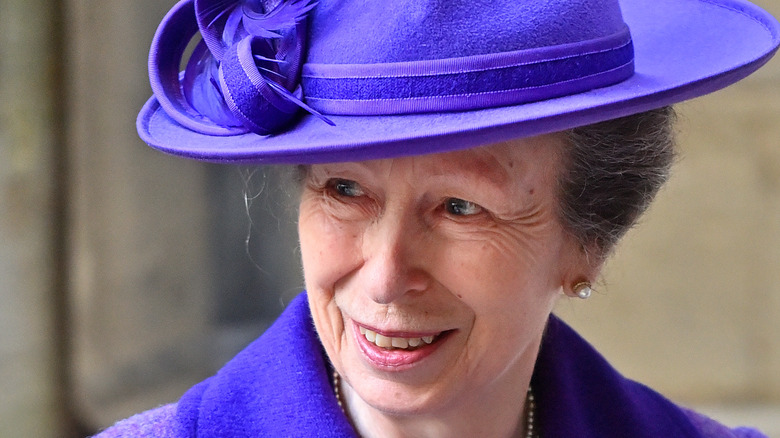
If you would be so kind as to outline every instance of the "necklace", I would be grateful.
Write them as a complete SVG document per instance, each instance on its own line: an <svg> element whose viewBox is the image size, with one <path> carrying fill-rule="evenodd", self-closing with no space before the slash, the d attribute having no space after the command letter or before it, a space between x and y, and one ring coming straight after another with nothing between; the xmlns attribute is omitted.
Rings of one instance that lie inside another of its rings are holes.
<svg viewBox="0 0 780 438"><path fill-rule="evenodd" d="M534 396L531 387L529 386L526 398L525 415L526 413L525 430L525 438L540 438L535 428L535 417L536 405ZM335 370L332 376L333 390L338 405L342 412L346 415L346 412L342 398L340 388L340 376Z"/></svg>

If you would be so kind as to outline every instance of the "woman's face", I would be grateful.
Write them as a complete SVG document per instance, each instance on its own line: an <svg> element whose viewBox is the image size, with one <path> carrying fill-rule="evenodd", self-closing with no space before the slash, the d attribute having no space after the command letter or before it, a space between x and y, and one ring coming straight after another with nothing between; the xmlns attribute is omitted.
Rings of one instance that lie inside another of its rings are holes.
<svg viewBox="0 0 780 438"><path fill-rule="evenodd" d="M392 415L434 413L518 390L528 383L546 320L564 285L582 276L583 257L574 241L564 232L556 215L555 185L561 137L550 135L474 149L440 154L363 162L311 165L305 180L300 208L299 231L306 286L316 328L332 364L355 394L371 408Z"/></svg>

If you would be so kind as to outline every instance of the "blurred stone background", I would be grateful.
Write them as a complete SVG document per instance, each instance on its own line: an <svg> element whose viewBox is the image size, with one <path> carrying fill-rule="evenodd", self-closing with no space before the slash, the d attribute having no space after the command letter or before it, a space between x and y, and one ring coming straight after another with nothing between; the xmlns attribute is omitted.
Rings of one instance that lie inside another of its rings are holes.
<svg viewBox="0 0 780 438"><path fill-rule="evenodd" d="M131 414L177 398L191 384L210 374L238 349L257 336L300 288L291 201L277 170L224 167L171 158L146 148L137 138L133 121L150 92L146 76L146 55L155 27L174 1L62 0L0 0L0 395L0 437L81 437ZM594 297L586 302L564 300L557 310L606 355L620 370L682 402L697 406L727 422L759 424L772 436L780 437L780 223L780 60L776 59L757 74L737 86L680 106L681 158L672 179L640 226L628 235L608 265ZM758 3L780 17L780 2L763 0Z"/></svg>

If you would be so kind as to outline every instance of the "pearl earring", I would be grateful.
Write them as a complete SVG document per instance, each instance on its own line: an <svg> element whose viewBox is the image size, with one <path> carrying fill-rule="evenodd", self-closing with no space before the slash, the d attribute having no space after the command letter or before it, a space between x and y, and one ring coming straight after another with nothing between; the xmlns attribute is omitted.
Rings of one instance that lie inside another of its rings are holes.
<svg viewBox="0 0 780 438"><path fill-rule="evenodd" d="M584 282L580 282L573 286L573 291L576 296L582 299L587 299L591 296L592 292L592 287L590 283L586 281L582 281Z"/></svg>

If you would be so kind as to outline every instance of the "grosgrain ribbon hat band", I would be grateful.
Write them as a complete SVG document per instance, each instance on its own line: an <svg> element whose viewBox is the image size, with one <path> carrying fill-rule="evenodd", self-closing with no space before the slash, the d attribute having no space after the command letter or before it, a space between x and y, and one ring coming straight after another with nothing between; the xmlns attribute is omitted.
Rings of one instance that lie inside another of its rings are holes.
<svg viewBox="0 0 780 438"><path fill-rule="evenodd" d="M519 104L559 97L616 84L630 77L634 72L634 53L629 29L625 28L621 32L602 38L556 46L454 58L404 62L369 64L303 64L302 83L307 103L323 113L342 115L382 115L472 110Z"/></svg>

